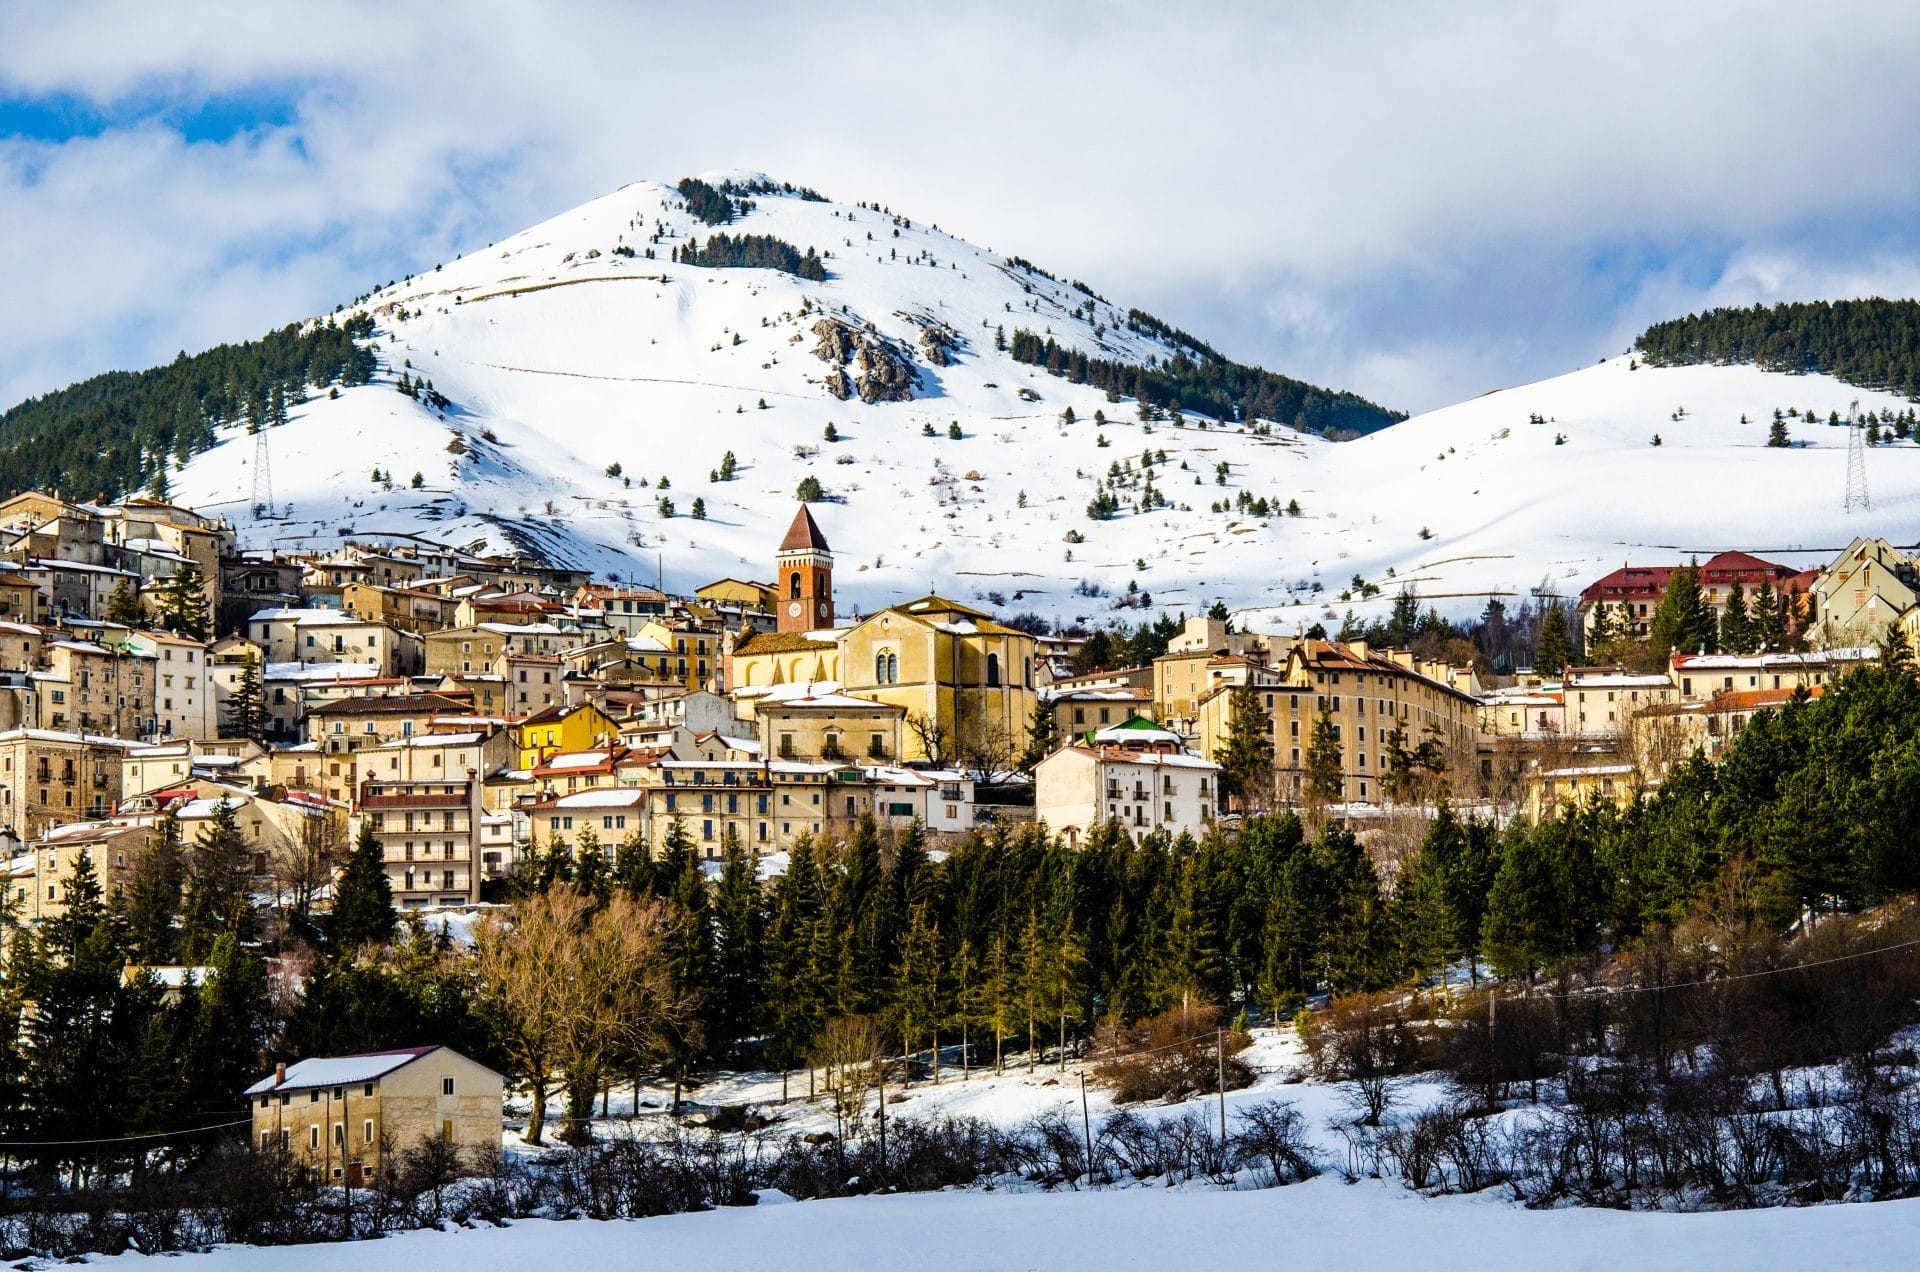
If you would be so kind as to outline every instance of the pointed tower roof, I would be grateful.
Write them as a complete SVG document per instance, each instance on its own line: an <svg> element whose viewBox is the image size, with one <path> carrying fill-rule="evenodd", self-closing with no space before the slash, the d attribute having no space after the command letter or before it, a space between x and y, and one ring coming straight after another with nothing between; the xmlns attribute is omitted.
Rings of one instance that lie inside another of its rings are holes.
<svg viewBox="0 0 1920 1272"><path fill-rule="evenodd" d="M779 552L808 551L831 552L828 544L806 505L801 504L785 536L779 546Z"/></svg>

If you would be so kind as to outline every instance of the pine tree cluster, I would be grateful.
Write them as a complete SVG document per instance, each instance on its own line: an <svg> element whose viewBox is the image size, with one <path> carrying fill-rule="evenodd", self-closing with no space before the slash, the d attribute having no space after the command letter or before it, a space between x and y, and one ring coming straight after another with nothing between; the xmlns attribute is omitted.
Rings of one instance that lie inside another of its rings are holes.
<svg viewBox="0 0 1920 1272"><path fill-rule="evenodd" d="M79 498L117 498L148 486L170 461L176 468L213 444L218 427L246 421L255 429L286 420L286 403L304 401L308 388L368 383L375 369L374 355L359 343L372 333L372 319L359 313L340 325L330 319L305 330L292 324L257 341L221 345L197 355L180 354L171 364L141 372L110 372L17 405L0 416L0 498L33 488L57 489Z"/></svg>
<svg viewBox="0 0 1920 1272"><path fill-rule="evenodd" d="M1636 341L1636 349L1653 366L1750 363L1766 369L1794 373L1826 373L1851 384L1913 396L1920 394L1920 300L1875 298L1716 309L1650 326Z"/></svg>
<svg viewBox="0 0 1920 1272"><path fill-rule="evenodd" d="M1306 433L1371 433L1406 418L1405 413L1389 411L1350 392L1325 389L1257 368L1203 355L1197 360L1182 352L1156 366L1142 366L1092 357L1024 329L1015 330L1010 340L1010 354L1017 361L1042 367L1077 384L1092 384L1116 396L1134 398L1158 410L1201 411L1223 420L1274 420Z"/></svg>
<svg viewBox="0 0 1920 1272"><path fill-rule="evenodd" d="M695 240L674 249L673 259L680 263L711 268L763 268L776 270L814 281L824 281L826 277L825 265L813 247L809 246L804 254L791 244L772 235L746 235L732 236L717 232L702 243Z"/></svg>

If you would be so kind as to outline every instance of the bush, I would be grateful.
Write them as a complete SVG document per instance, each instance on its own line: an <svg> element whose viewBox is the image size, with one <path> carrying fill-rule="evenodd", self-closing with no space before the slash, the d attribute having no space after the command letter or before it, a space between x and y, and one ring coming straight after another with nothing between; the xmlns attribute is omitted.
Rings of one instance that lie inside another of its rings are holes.
<svg viewBox="0 0 1920 1272"><path fill-rule="evenodd" d="M1228 1091L1251 1085L1254 1071L1236 1056L1252 1042L1244 1029L1223 1027L1221 1010L1209 1004L1175 1009L1123 1026L1108 1021L1097 1031L1095 1080L1111 1087L1118 1104L1157 1100L1172 1102L1219 1089L1222 1067ZM1225 1050L1224 1065L1217 1049L1223 1043Z"/></svg>

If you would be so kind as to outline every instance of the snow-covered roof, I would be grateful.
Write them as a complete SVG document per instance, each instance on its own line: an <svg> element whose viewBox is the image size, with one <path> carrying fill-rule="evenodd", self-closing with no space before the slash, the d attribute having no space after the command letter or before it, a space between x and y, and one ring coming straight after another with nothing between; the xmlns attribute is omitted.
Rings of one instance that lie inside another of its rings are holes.
<svg viewBox="0 0 1920 1272"><path fill-rule="evenodd" d="M272 1074L247 1087L245 1094L251 1096L284 1091L362 1084L374 1081L440 1048L435 1045L340 1057L306 1059L287 1067L284 1081Z"/></svg>
<svg viewBox="0 0 1920 1272"><path fill-rule="evenodd" d="M381 678L381 669L375 665L359 663L317 663L286 662L264 664L262 678L269 681L322 682L337 680L371 680Z"/></svg>
<svg viewBox="0 0 1920 1272"><path fill-rule="evenodd" d="M648 793L641 788L627 787L600 788L559 796L550 807L560 809L607 808L627 808L636 807L644 803Z"/></svg>
<svg viewBox="0 0 1920 1272"><path fill-rule="evenodd" d="M127 751L143 745L134 740L32 728L23 728L0 732L0 742L27 740L59 743L117 747Z"/></svg>
<svg viewBox="0 0 1920 1272"><path fill-rule="evenodd" d="M338 609L309 607L305 608L283 607L257 611L248 619L249 623L270 621L291 622L297 626L314 625L340 625L345 624L371 626L378 625Z"/></svg>
<svg viewBox="0 0 1920 1272"><path fill-rule="evenodd" d="M1095 730L1093 736L1095 743L1121 745L1137 744L1141 745L1160 744L1181 745L1185 740L1180 734L1147 721L1135 720Z"/></svg>

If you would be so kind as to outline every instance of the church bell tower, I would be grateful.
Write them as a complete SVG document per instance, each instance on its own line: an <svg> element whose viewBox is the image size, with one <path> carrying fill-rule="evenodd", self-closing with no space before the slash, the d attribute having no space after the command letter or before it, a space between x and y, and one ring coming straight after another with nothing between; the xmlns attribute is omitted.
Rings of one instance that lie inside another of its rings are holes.
<svg viewBox="0 0 1920 1272"><path fill-rule="evenodd" d="M775 580L779 595L777 607L777 630L781 632L800 632L831 627L834 621L832 589L832 557L828 544L806 505L802 503L777 551Z"/></svg>

